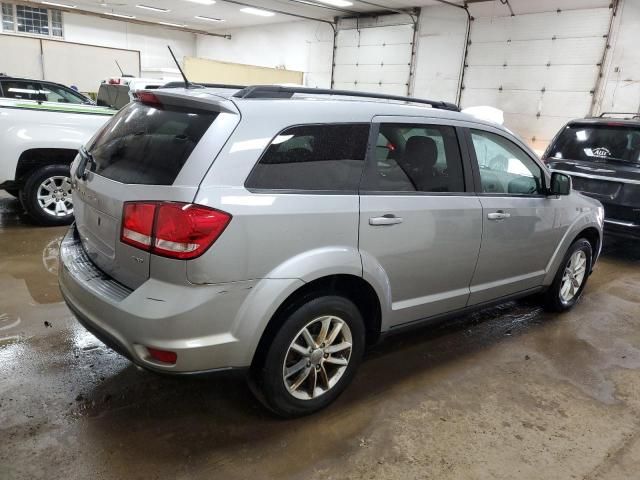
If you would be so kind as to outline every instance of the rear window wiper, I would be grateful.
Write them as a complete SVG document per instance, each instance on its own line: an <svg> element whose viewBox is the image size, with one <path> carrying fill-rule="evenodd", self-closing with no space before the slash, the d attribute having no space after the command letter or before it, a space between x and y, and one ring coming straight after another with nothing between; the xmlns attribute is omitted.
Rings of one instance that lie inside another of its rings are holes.
<svg viewBox="0 0 640 480"><path fill-rule="evenodd" d="M80 162L76 171L76 177L80 179L86 180L87 176L87 164L95 165L95 161L92 154L85 149L84 145L79 151L81 158ZM91 170L91 167L88 168Z"/></svg>

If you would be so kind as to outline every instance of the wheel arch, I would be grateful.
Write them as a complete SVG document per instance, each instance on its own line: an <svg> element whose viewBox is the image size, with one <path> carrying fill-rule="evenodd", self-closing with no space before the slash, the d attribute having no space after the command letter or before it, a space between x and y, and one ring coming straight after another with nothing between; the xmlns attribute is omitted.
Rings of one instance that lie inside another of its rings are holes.
<svg viewBox="0 0 640 480"><path fill-rule="evenodd" d="M31 173L40 168L49 165L71 165L78 152L77 150L64 148L33 148L22 152L17 163L15 175L15 182L22 186Z"/></svg>
<svg viewBox="0 0 640 480"><path fill-rule="evenodd" d="M591 264L592 270L594 264L598 257L602 243L600 232L594 227L589 227L584 229L579 233L577 234L572 243L581 238L585 239L590 243L592 250L592 259Z"/></svg>
<svg viewBox="0 0 640 480"><path fill-rule="evenodd" d="M575 221L565 234L555 251L546 268L546 275L542 285L549 286L552 284L556 274L564 257L566 252L576 240L583 238L590 242L593 252L592 267L598 257L602 243L602 234L595 216L582 216Z"/></svg>
<svg viewBox="0 0 640 480"><path fill-rule="evenodd" d="M296 309L307 301L320 295L338 295L349 299L358 307L364 320L367 344L373 344L379 339L381 328L381 308L379 299L373 287L361 277L349 274L336 274L318 278L303 285L290 294L279 306L268 322L260 338L252 360L252 368L262 365L270 344L291 311Z"/></svg>

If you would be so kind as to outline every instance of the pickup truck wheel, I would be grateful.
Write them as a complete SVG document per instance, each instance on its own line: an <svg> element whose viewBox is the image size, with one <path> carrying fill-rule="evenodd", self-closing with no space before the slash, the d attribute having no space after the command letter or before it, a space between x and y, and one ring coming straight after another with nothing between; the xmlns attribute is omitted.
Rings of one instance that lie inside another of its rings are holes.
<svg viewBox="0 0 640 480"><path fill-rule="evenodd" d="M36 170L28 177L20 194L20 199L24 208L36 223L47 226L69 225L73 220L73 204L69 166L63 165L47 165Z"/></svg>

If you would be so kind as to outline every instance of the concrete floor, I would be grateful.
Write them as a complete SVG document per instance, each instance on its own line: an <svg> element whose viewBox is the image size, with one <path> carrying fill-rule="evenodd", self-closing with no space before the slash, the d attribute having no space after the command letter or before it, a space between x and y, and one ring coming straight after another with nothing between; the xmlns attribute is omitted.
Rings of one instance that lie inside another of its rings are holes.
<svg viewBox="0 0 640 480"><path fill-rule="evenodd" d="M0 200L0 479L200 479L346 479L623 479L640 478L640 250L629 243L609 243L578 307L563 316L547 315L532 302L513 303L460 319L443 326L392 338L369 353L353 384L332 407L314 416L292 421L275 420L254 400L242 380L234 377L169 378L138 370L101 344L76 323L61 300L56 281L56 246L66 229L33 227L19 212L17 202L4 195Z"/></svg>

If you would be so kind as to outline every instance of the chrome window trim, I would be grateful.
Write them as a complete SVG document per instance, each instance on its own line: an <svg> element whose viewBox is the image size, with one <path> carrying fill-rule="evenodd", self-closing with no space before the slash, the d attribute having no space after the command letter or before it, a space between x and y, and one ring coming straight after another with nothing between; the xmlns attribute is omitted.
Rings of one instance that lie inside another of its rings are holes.
<svg viewBox="0 0 640 480"><path fill-rule="evenodd" d="M570 171L555 169L550 169L551 172L555 172L565 174L570 176L574 176L592 179L623 183L636 185L640 185L640 180L625 179L618 177L610 177L598 175L589 174L578 172Z"/></svg>

